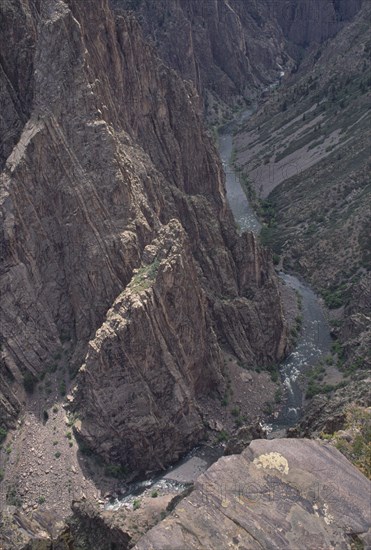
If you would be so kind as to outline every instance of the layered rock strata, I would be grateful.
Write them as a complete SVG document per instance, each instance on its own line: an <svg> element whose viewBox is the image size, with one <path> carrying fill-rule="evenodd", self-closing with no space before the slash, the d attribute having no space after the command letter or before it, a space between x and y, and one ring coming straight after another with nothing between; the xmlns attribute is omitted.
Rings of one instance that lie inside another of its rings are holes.
<svg viewBox="0 0 371 550"><path fill-rule="evenodd" d="M370 482L334 448L316 441L304 440L279 439L275 440L254 440L242 454L222 458L197 479L194 491L180 503L166 519L147 533L134 547L138 550L168 550L230 548L230 547L255 549L266 548L288 549L307 548L330 548L349 549L354 544L368 546L370 542L371 519L369 505Z"/></svg>
<svg viewBox="0 0 371 550"><path fill-rule="evenodd" d="M186 79L192 81L201 97L209 121L215 121L233 105L238 105L240 101L255 97L265 87L279 77L280 65L291 61L284 51L285 41L281 28L275 19L271 17L272 10L267 1L249 2L242 0L210 0L203 2L196 2L192 0L175 0L170 3L166 0L160 0L156 2L134 2L130 0L112 0L112 4L117 11L132 10L140 22L146 36L154 45L162 58L168 65L176 70Z"/></svg>
<svg viewBox="0 0 371 550"><path fill-rule="evenodd" d="M26 58L8 51L7 64L2 62L2 99L15 107L2 151L1 198L1 308L2 350L1 377L8 380L1 397L2 422L9 426L25 398L21 383L32 378L34 384L50 367L74 374L84 364L77 378L75 410L81 415L80 436L107 459L154 468L178 456L201 436L203 428L196 398L222 385L221 343L250 364L277 362L284 353L286 333L278 290L268 254L262 251L252 236L238 236L225 196L223 174L215 149L203 129L194 89L163 64L143 40L137 23L130 17L114 16L105 0L98 2L11 0L1 7L12 29L20 22L29 45ZM20 81L19 73L27 64L29 77Z"/></svg>

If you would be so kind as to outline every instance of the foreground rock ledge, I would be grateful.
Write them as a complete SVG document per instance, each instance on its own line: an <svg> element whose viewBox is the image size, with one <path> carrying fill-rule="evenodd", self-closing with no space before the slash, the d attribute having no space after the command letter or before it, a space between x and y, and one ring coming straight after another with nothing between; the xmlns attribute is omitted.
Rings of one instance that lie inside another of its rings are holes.
<svg viewBox="0 0 371 550"><path fill-rule="evenodd" d="M342 454L328 444L310 440L277 439L273 440L254 440L242 454L222 458L212 466L197 480L194 491L179 503L172 514L146 534L135 546L135 550L165 550L218 549L237 548L241 550L264 549L349 549L356 540L361 547L369 548L371 543L370 530L371 525L370 508L370 483Z"/></svg>

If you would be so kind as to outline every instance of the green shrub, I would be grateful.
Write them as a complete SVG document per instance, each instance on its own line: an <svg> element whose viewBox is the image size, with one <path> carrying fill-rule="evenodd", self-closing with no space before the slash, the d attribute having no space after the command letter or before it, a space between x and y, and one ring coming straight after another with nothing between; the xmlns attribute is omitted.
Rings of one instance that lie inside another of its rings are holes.
<svg viewBox="0 0 371 550"><path fill-rule="evenodd" d="M141 501L138 499L134 499L133 504L133 509L135 510L139 509L141 505Z"/></svg>
<svg viewBox="0 0 371 550"><path fill-rule="evenodd" d="M271 415L273 412L274 408L272 403L270 402L265 402L263 408L263 410L264 414L269 415Z"/></svg>
<svg viewBox="0 0 371 550"><path fill-rule="evenodd" d="M320 385L315 382L312 380L310 380L306 392L306 398L311 398L318 394L327 394L331 392L335 389L335 386L330 384Z"/></svg>
<svg viewBox="0 0 371 550"><path fill-rule="evenodd" d="M222 430L218 433L217 440L219 442L224 442L228 441L229 435L228 437L228 433L224 430Z"/></svg>
<svg viewBox="0 0 371 550"><path fill-rule="evenodd" d="M228 405L229 401L228 397L229 396L225 395L222 400L221 402L222 406L226 407Z"/></svg>
<svg viewBox="0 0 371 550"><path fill-rule="evenodd" d="M269 227L265 225L261 227L260 235L260 239L263 246L272 247L274 235L274 231L272 227Z"/></svg>
<svg viewBox="0 0 371 550"><path fill-rule="evenodd" d="M338 356L342 356L343 354L343 349L341 344L339 344L341 343L337 341L333 343L331 347L333 352L334 354L335 352Z"/></svg>
<svg viewBox="0 0 371 550"><path fill-rule="evenodd" d="M282 399L282 392L281 388L278 388L275 393L274 399L276 404L277 404L281 403Z"/></svg>
<svg viewBox="0 0 371 550"><path fill-rule="evenodd" d="M18 488L14 485L10 485L12 486L9 486L6 495L6 503L9 505L17 507L21 507L23 502L18 492Z"/></svg>
<svg viewBox="0 0 371 550"><path fill-rule="evenodd" d="M272 381L274 382L278 382L279 376L279 366L275 364L271 364L264 367L264 368L270 375Z"/></svg>
<svg viewBox="0 0 371 550"><path fill-rule="evenodd" d="M59 457L60 459L61 453L60 451L57 451L54 456L56 456L54 457L58 459Z"/></svg>
<svg viewBox="0 0 371 550"><path fill-rule="evenodd" d="M240 415L240 411L239 407L234 407L231 411L232 416L237 417Z"/></svg>
<svg viewBox="0 0 371 550"><path fill-rule="evenodd" d="M158 492L157 490L153 490L151 493L151 497L154 498L158 497Z"/></svg>
<svg viewBox="0 0 371 550"><path fill-rule="evenodd" d="M274 253L273 256L273 263L274 265L278 265L280 261L280 256L278 254Z"/></svg>
<svg viewBox="0 0 371 550"><path fill-rule="evenodd" d="M322 291L322 296L325 302L326 306L330 309L336 309L344 305L345 301L344 300L344 289L345 288L341 287L337 289L330 289Z"/></svg>
<svg viewBox="0 0 371 550"><path fill-rule="evenodd" d="M117 464L107 464L105 467L105 475L119 479L120 479L124 478L127 474L127 470L123 465Z"/></svg>

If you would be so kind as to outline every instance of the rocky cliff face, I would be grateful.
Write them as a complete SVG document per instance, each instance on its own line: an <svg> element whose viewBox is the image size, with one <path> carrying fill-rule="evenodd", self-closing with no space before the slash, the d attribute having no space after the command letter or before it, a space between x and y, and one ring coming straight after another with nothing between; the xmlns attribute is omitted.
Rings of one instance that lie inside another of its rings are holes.
<svg viewBox="0 0 371 550"><path fill-rule="evenodd" d="M249 2L242 0L209 0L205 2L195 2L191 0L175 0L170 3L166 0L151 1L147 0L111 0L111 4L118 13L132 11L140 23L145 35L153 44L166 64L178 71L186 79L192 81L201 98L209 122L216 122L228 113L231 106L237 106L258 96L264 88L278 80L283 66L289 69L302 59L304 48L321 43L334 36L354 17L361 7L362 0L284 0L280 1L264 0Z"/></svg>
<svg viewBox="0 0 371 550"><path fill-rule="evenodd" d="M83 411L83 420L80 433L92 448L108 459L123 463L130 471L142 470L154 465L160 468L196 443L202 435L204 429L196 398L218 388L221 381L222 356L212 327L205 294L201 286L186 234L178 221L174 220L161 229L154 241L143 250L143 266L136 271L128 287L121 293L107 313L105 321L89 344L87 356L78 376L78 397L77 408Z"/></svg>
<svg viewBox="0 0 371 550"><path fill-rule="evenodd" d="M221 385L221 341L236 355L251 363L271 363L282 357L285 346L285 331L278 291L268 255L262 251L252 237L238 237L225 197L222 171L215 150L204 131L192 87L163 65L141 36L137 23L130 17L114 16L105 0L99 2L11 0L2 6L10 28L23 28L28 53L10 52L2 66L2 98L9 106L11 121L2 152L1 197L1 236L2 352L1 376L8 379L1 401L3 423L7 424L25 399L21 382L36 383L48 370L56 371L61 384L69 384L69 376L84 365L77 378L76 405L81 417L80 435L104 457L153 468L178 456L204 432L196 398ZM237 333L232 334L230 321L236 319Z"/></svg>
<svg viewBox="0 0 371 550"><path fill-rule="evenodd" d="M284 47L284 38L281 30L275 19L271 17L270 5L265 0L253 3L242 0L210 0L206 2L196 2L192 0L156 1L111 0L118 13L122 10L132 10L140 22L146 36L150 39L165 62L180 73L183 78L192 81L203 101L206 113L211 122L219 118L228 106L235 105L243 99L252 99L264 87L276 80L279 75L279 64L284 64L289 60L283 51Z"/></svg>
<svg viewBox="0 0 371 550"><path fill-rule="evenodd" d="M285 36L291 44L303 47L306 47L315 43L321 43L332 37L344 27L356 14L359 10L363 0L283 0L279 2L272 1L273 9Z"/></svg>
<svg viewBox="0 0 371 550"><path fill-rule="evenodd" d="M33 95L33 64L36 28L36 23L32 15L32 5L27 2L4 2L1 7L0 36L1 45L0 64L0 76L1 80L0 97L1 104L0 123L1 140L0 145L0 167L3 168L6 159L17 142L24 126L30 114ZM20 44L18 48L14 48L14 43Z"/></svg>

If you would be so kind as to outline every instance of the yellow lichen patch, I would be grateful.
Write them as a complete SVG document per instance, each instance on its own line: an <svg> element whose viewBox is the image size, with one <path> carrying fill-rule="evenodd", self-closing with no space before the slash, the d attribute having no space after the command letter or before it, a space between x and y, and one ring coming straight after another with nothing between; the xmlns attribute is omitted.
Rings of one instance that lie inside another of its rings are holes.
<svg viewBox="0 0 371 550"><path fill-rule="evenodd" d="M273 469L277 470L287 475L289 471L288 460L278 452L270 452L272 453L263 454L253 460L253 462L258 468L262 468L267 469L265 468Z"/></svg>

